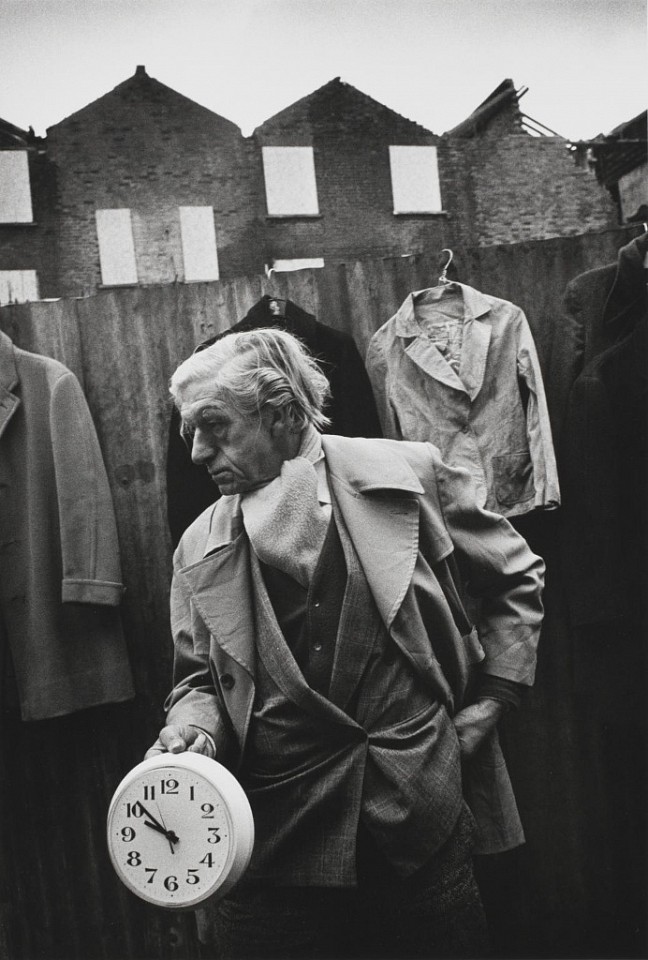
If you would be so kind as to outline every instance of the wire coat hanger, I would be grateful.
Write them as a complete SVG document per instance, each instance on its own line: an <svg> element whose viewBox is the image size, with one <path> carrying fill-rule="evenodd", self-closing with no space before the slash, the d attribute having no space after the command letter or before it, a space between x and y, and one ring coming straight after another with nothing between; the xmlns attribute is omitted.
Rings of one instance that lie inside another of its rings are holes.
<svg viewBox="0 0 648 960"><path fill-rule="evenodd" d="M449 255L447 260L442 269L441 274L438 279L438 284L445 285L452 283L452 281L447 278L447 272L449 267L453 260L453 251L449 248L444 248L441 252L442 254L445 253Z"/></svg>

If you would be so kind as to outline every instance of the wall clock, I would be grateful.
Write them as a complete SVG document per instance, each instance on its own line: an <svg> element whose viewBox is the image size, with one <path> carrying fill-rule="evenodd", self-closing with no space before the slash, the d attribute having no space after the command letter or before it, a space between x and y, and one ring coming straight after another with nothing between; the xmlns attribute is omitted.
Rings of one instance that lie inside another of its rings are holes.
<svg viewBox="0 0 648 960"><path fill-rule="evenodd" d="M132 892L148 902L171 909L189 909L210 899L223 896L240 879L249 864L254 842L254 825L250 805L240 784L226 768L216 761L195 753L185 752L177 754L164 753L142 761L123 778L111 800L107 820L107 840L111 861L119 877Z"/></svg>

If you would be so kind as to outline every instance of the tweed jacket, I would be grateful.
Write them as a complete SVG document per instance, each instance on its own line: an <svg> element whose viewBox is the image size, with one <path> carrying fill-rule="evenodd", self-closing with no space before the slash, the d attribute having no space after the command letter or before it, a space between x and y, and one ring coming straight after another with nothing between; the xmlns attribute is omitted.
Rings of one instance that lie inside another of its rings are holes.
<svg viewBox="0 0 648 960"><path fill-rule="evenodd" d="M435 287L410 294L394 316L372 336L365 361L386 438L434 442L446 462L469 469L486 508L510 517L560 505L558 476L542 374L531 331L523 311L510 302L489 296L456 281L445 287ZM449 304L460 313L461 341L458 373L431 336L426 324L443 322Z"/></svg>
<svg viewBox="0 0 648 960"><path fill-rule="evenodd" d="M542 616L541 591L544 565L505 519L481 509L476 503L473 484L467 471L446 466L432 444L324 436L322 440L331 491L346 525L380 615L391 636L427 684L431 695L453 714L467 703L475 673L482 671L526 685L533 684L537 643ZM174 687L166 703L168 723L190 723L205 729L215 740L218 758L236 771L242 762L255 693L255 629L251 596L249 547L237 496L223 497L191 525L175 552L171 602L172 629L175 643ZM483 852L493 852L520 843L519 825L501 752L494 741L486 745L475 795L482 799ZM458 594L464 581L481 601L481 620L474 630Z"/></svg>
<svg viewBox="0 0 648 960"><path fill-rule="evenodd" d="M22 720L38 720L70 713L88 707L128 699L134 695L119 609L123 592L116 526L109 486L94 425L78 380L71 371L55 360L16 348L6 334L0 335L0 644L9 644Z"/></svg>

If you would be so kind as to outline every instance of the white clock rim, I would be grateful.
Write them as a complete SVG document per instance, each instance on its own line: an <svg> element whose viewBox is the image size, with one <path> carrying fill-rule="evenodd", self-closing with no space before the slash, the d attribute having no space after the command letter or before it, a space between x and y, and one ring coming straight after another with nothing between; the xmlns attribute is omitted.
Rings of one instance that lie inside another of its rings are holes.
<svg viewBox="0 0 648 960"><path fill-rule="evenodd" d="M224 896L239 880L249 864L254 844L254 822L249 802L238 780L219 762L189 751L177 754L166 753L141 761L126 774L115 790L109 808L107 820L107 843L109 855L117 876L134 895L148 903L169 910L188 910ZM137 887L123 870L113 850L113 822L124 792L141 776L162 769L171 769L175 767L183 768L208 780L225 801L223 808L229 824L230 841L227 859L216 880L216 890L212 885L202 893L181 903L164 900ZM235 828L229 804L235 807L241 822ZM222 783L214 783L214 771L216 767Z"/></svg>

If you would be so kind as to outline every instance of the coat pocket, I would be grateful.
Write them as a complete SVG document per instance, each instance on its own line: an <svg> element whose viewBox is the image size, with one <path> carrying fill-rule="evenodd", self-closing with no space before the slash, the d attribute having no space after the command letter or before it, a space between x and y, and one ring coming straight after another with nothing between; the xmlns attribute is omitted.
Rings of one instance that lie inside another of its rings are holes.
<svg viewBox="0 0 648 960"><path fill-rule="evenodd" d="M534 497L533 468L529 451L516 452L492 457L493 479L493 491L498 502L503 506L511 506Z"/></svg>

